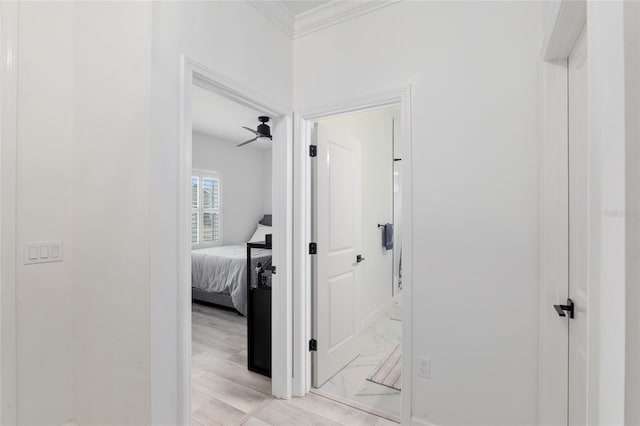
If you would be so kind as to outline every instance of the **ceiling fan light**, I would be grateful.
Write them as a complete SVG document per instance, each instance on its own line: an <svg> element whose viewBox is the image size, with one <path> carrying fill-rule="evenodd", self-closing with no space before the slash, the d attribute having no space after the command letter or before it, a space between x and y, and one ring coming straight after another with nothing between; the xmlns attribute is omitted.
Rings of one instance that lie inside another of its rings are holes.
<svg viewBox="0 0 640 426"><path fill-rule="evenodd" d="M270 119L268 116L261 116L257 119L262 123L258 125L256 131L250 128L245 126L240 126L243 128L254 134L255 138L236 145L236 147L241 147L253 142L264 142L269 141L272 139L270 126L266 124Z"/></svg>
<svg viewBox="0 0 640 426"><path fill-rule="evenodd" d="M269 138L271 135L271 131L270 127L266 124L263 123L263 124L258 125L257 130L257 132L264 136L265 137Z"/></svg>

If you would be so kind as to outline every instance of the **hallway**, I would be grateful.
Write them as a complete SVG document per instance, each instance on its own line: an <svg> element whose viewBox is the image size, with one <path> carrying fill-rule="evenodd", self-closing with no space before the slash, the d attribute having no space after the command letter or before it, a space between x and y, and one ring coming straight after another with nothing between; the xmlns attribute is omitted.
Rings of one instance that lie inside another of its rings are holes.
<svg viewBox="0 0 640 426"><path fill-rule="evenodd" d="M318 424L369 425L390 426L396 423L339 403L315 394L309 394L302 398L293 398L289 400L279 400L271 397L271 380L261 375L246 370L246 318L231 310L225 310L193 303L192 368L192 426L227 425L305 425Z"/></svg>

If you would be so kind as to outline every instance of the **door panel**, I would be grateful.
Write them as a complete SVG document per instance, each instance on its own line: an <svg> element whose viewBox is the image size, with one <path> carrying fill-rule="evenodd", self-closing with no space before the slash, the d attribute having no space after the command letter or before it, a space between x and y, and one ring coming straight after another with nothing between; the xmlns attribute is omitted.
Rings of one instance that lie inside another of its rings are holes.
<svg viewBox="0 0 640 426"><path fill-rule="evenodd" d="M351 302L354 300L355 278L354 273L348 271L348 273L333 277L328 280L328 289L330 293L330 298L329 315L331 319L330 326L329 346L328 349L330 353L334 348L338 348L344 342L348 340L351 336L355 335L356 331L352 326L353 307Z"/></svg>
<svg viewBox="0 0 640 426"><path fill-rule="evenodd" d="M587 321L586 314L588 299L588 181L588 142L587 75L587 53L585 32L584 28L568 61L569 119L569 296L575 304L575 318L567 319L569 326L569 406L568 421L569 425L587 425Z"/></svg>
<svg viewBox="0 0 640 426"><path fill-rule="evenodd" d="M357 310L356 297L360 276L356 261L361 245L361 232L358 219L361 213L361 143L356 139L339 133L325 124L318 124L316 130L317 157L315 183L315 230L317 249L315 261L314 298L314 335L317 341L317 350L313 355L313 384L316 388L321 385L358 355L359 345L357 330Z"/></svg>
<svg viewBox="0 0 640 426"><path fill-rule="evenodd" d="M353 164L355 161L354 150L345 147L336 142L327 141L327 170L329 181L329 196L327 201L330 207L329 212L329 256L339 255L341 251L350 250L355 250L354 228L355 216L355 188Z"/></svg>

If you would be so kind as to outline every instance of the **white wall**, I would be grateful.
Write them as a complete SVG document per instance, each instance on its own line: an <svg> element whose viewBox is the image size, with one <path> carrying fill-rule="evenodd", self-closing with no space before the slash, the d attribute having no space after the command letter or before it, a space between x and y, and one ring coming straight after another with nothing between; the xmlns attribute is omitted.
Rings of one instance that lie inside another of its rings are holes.
<svg viewBox="0 0 640 426"><path fill-rule="evenodd" d="M262 180L263 184L263 199L264 203L263 206L263 210L265 214L272 214L272 200L273 196L272 185L272 168L273 156L271 150L264 150L263 153L263 166L264 164Z"/></svg>
<svg viewBox="0 0 640 426"><path fill-rule="evenodd" d="M175 315L177 160L180 54L185 54L288 107L292 102L292 42L247 2L176 3L50 3L20 4L18 134L17 242L57 238L65 241L65 263L17 267L18 420L22 424L61 423L71 415L81 424L175 424L177 379ZM413 82L414 200L414 329L415 354L432 357L433 379L414 381L414 415L437 424L535 424L537 306L536 283L536 89L541 6L534 3L445 3L403 2L294 41L296 106L301 109L402 84ZM637 356L637 314L631 309L627 313L627 422L637 422ZM637 299L630 268L627 278L628 305ZM255 51L267 51L271 60L255 67ZM627 232L636 230L630 217Z"/></svg>
<svg viewBox="0 0 640 426"><path fill-rule="evenodd" d="M361 172L362 216L360 221L362 240L362 255L366 260L359 265L361 276L361 283L356 300L359 305L356 310L359 314L359 326L362 331L374 322L383 311L392 296L393 270L393 251L387 251L381 246L382 230L376 225L393 222L393 194L392 190L393 156L393 143L392 117L387 110L376 110L362 113L336 117L320 121L319 126L325 125L356 138L361 141Z"/></svg>
<svg viewBox="0 0 640 426"><path fill-rule="evenodd" d="M285 106L291 105L292 76L292 42L248 2L137 3L77 2L73 3L20 3L19 38L17 240L20 247L24 241L64 240L65 263L17 267L18 420L20 424L60 424L72 418L79 424L177 424L176 402L177 380L176 294L177 176L180 105L180 63L182 53ZM256 68L254 51L268 52L271 60Z"/></svg>
<svg viewBox="0 0 640 426"><path fill-rule="evenodd" d="M294 41L294 102L296 111L412 82L413 188L413 336L413 356L424 355L432 359L432 379L413 378L413 416L435 424L536 424L538 287L537 252L537 210L538 72L542 9L540 4L516 2L401 2Z"/></svg>
<svg viewBox="0 0 640 426"><path fill-rule="evenodd" d="M627 145L626 150L626 209L627 213L626 224L627 245L626 270L626 316L626 359L625 424L632 425L640 424L640 354L640 287L638 283L640 279L640 225L640 2L625 2L625 58L626 134Z"/></svg>
<svg viewBox="0 0 640 426"><path fill-rule="evenodd" d="M62 46L69 47L73 41L74 31L73 25L74 9L71 4L42 4L21 2L19 6L17 142L17 199L16 208L17 226L16 315L17 331L17 422L26 425L61 424L72 418L72 376L73 351L72 338L72 262L74 251L72 236L73 215L72 204L72 162L74 54L73 49L58 49ZM23 265L22 242L63 240L65 261L58 263Z"/></svg>
<svg viewBox="0 0 640 426"><path fill-rule="evenodd" d="M81 424L149 424L149 357L149 194L149 168L150 4L66 3L26 2L19 5L18 87L17 244L32 241L63 240L65 262L23 266L18 252L17 279L18 424L61 424L73 419Z"/></svg>
<svg viewBox="0 0 640 426"><path fill-rule="evenodd" d="M201 133L193 132L193 140L192 163L194 169L219 172L222 180L222 217L223 245L243 244L249 240L256 228L258 222L265 213L272 213L265 210L267 194L271 197L271 176L267 174L267 161L269 173L271 169L271 151L248 147L237 148L234 143L218 139Z"/></svg>
<svg viewBox="0 0 640 426"><path fill-rule="evenodd" d="M150 328L149 293L150 282L149 247L149 190L154 184L149 180L150 124L151 4L131 2L117 3L98 3L76 2L75 7L74 43L75 61L74 132L73 136L74 276L73 306L74 310L74 419L78 424L133 425L150 424L150 356L149 333ZM65 46L56 46L57 51L64 50Z"/></svg>
<svg viewBox="0 0 640 426"><path fill-rule="evenodd" d="M152 414L151 422L155 425L173 425L178 423L176 408L178 380L176 349L178 344L176 328L177 260L177 191L180 102L180 61L183 54L251 89L289 108L292 101L292 41L248 2L155 2L152 6L153 11L152 46L152 92L151 103L152 125L150 158L151 181L158 184L150 189L150 219L151 233L150 264L151 330L151 344L153 356L151 360ZM266 52L270 60L255 66L255 52Z"/></svg>

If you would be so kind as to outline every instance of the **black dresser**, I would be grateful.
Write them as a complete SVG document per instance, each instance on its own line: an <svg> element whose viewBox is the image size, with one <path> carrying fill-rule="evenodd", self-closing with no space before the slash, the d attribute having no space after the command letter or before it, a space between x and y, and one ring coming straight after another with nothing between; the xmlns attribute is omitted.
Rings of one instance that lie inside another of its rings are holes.
<svg viewBox="0 0 640 426"><path fill-rule="evenodd" d="M258 275L252 266L251 257L251 250L254 248L265 249L271 249L270 240L268 244L264 242L251 243L247 243L247 302L248 368L249 370L266 376L271 377L272 334L272 293L271 288L258 281Z"/></svg>

